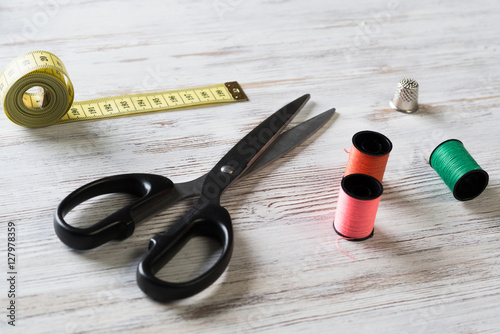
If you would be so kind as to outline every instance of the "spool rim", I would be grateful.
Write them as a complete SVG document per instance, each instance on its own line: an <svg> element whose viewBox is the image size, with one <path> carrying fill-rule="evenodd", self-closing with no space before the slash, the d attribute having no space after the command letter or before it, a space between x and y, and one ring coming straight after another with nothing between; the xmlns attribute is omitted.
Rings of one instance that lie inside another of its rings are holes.
<svg viewBox="0 0 500 334"><path fill-rule="evenodd" d="M355 199L360 200L364 200L368 201L373 200L379 197L383 194L383 186L379 180L374 177L370 175L358 173L350 174L342 178L341 185L342 188L347 195ZM358 180L358 182L362 181L363 185L373 187L369 190L373 190L368 197L359 195L352 191L349 183L355 181Z"/></svg>
<svg viewBox="0 0 500 334"><path fill-rule="evenodd" d="M475 169L467 172L458 179L455 184L453 190L453 195L457 200L464 201L468 201L473 199L480 195L484 191L488 184L489 180L489 174L485 170L481 169ZM477 189L474 190L471 195L467 196L462 196L461 192L461 185L467 178L472 175L479 175L483 177L484 182L481 183Z"/></svg>
<svg viewBox="0 0 500 334"><path fill-rule="evenodd" d="M354 238L346 236L339 232L335 227L335 221L333 221L332 225L333 229L338 235L347 240L352 241L363 241L372 238L374 234L374 229L372 229L372 231L368 236L361 238Z"/></svg>
<svg viewBox="0 0 500 334"><path fill-rule="evenodd" d="M389 138L382 134L378 132L370 130L362 130L364 131L360 131L353 135L352 139L352 143L356 148L358 150L364 154L372 156L384 156L388 154L392 151L393 147L393 145ZM384 149L383 147L381 153L374 153L367 150L357 141L358 138L363 135L367 135L368 134L377 137L381 142L382 140L387 147Z"/></svg>

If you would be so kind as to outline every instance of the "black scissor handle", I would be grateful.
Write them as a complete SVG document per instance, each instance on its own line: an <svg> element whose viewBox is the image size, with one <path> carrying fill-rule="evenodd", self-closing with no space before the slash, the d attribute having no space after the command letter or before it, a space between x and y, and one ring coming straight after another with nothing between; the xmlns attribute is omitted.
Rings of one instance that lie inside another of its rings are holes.
<svg viewBox="0 0 500 334"><path fill-rule="evenodd" d="M82 186L71 193L58 205L54 219L54 226L56 234L63 243L75 249L84 250L94 248L112 240L122 240L132 235L135 228L135 223L146 218L177 199L173 182L169 179L160 175L148 174L124 174L103 178ZM78 228L70 225L63 219L70 211L80 204L90 199L98 196L113 193L123 193L135 196L139 198L93 225L85 228Z"/></svg>
<svg viewBox="0 0 500 334"><path fill-rule="evenodd" d="M205 289L219 278L228 266L233 250L233 233L230 215L225 208L215 204L210 204L200 207L200 202L182 217L167 231L152 238L149 247L149 251L139 263L137 271L137 283L144 293L157 301L164 302L176 300L192 296ZM219 242L222 248L221 254L215 263L206 271L199 276L186 282L168 282L156 277L157 273L182 249L191 238L198 236L202 236L211 238Z"/></svg>

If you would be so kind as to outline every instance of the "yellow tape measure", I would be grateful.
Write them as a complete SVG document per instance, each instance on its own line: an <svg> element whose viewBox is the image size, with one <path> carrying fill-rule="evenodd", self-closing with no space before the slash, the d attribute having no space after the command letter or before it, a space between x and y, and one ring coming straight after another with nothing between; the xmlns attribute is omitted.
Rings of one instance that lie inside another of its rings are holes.
<svg viewBox="0 0 500 334"><path fill-rule="evenodd" d="M197 88L153 93L148 93L118 96L78 102L74 102L74 90L66 69L61 60L50 52L42 51L33 51L22 55L10 62L0 75L0 99L3 103L4 110L9 119L19 125L30 127L41 127L55 124L148 112L208 104L249 100L237 82L233 82Z"/></svg>

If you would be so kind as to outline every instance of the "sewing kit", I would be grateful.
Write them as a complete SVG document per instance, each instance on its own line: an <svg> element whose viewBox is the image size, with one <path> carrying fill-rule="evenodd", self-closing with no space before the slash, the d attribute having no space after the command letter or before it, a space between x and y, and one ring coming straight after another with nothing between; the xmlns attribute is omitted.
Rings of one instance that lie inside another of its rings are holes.
<svg viewBox="0 0 500 334"><path fill-rule="evenodd" d="M112 240L124 240L133 234L136 224L187 197L198 196L198 201L168 229L152 238L147 252L138 265L136 274L138 286L149 296L160 301L169 301L189 297L207 288L224 272L230 260L233 248L233 233L230 215L219 203L224 190L239 179L265 166L301 143L330 120L336 109L331 109L287 131L282 132L310 98L308 93L284 106L252 130L225 155L209 172L194 180L177 184L163 176L151 174L125 174L106 177L84 185L67 195L57 207L54 219L54 229L59 239L69 247L80 250L92 249ZM216 103L225 103L249 100L237 82L233 82L203 87L152 93L125 95L78 102L74 102L74 90L65 66L58 57L48 51L32 51L17 57L0 73L0 96L5 113L10 120L18 125L34 128L57 124ZM384 134L366 130L353 134L348 160L340 184L333 229L341 238L356 241L366 240L374 235L376 215L384 189L382 182L393 144ZM488 184L489 174L482 169L459 140L451 139L436 146L429 159L429 163L452 192L456 199L462 201L472 200L481 194ZM207 271L186 282L174 283L158 278L157 274L193 236L203 236L214 239L222 245L222 253ZM113 193L126 193L139 197L135 201L89 227L79 228L66 223L65 216L81 203L98 196ZM410 115L418 110L418 83L412 79L405 78L398 83L394 96L388 105L393 109Z"/></svg>
<svg viewBox="0 0 500 334"><path fill-rule="evenodd" d="M374 236L374 223L383 189L382 182L387 163L392 147L392 143L385 135L372 131L362 131L354 134L345 172L341 182L334 221L333 228L338 235L348 240L361 241ZM489 176L477 163L465 148L461 140L451 139L439 144L430 155L429 162L452 192L456 199L462 201L472 200L481 194L488 184ZM404 78L398 84L393 98L388 104L395 110L410 114L418 111L418 84L414 79Z"/></svg>

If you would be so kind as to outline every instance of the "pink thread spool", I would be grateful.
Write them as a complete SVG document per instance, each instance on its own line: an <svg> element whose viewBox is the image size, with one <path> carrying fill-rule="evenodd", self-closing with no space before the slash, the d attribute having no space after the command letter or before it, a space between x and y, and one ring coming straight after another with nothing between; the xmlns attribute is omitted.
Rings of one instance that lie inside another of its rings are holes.
<svg viewBox="0 0 500 334"><path fill-rule="evenodd" d="M382 184L375 178L371 176L363 174L351 174L346 176L342 179L333 227L337 234L349 240L364 240L373 236L374 227L374 223L380 200L383 190Z"/></svg>

